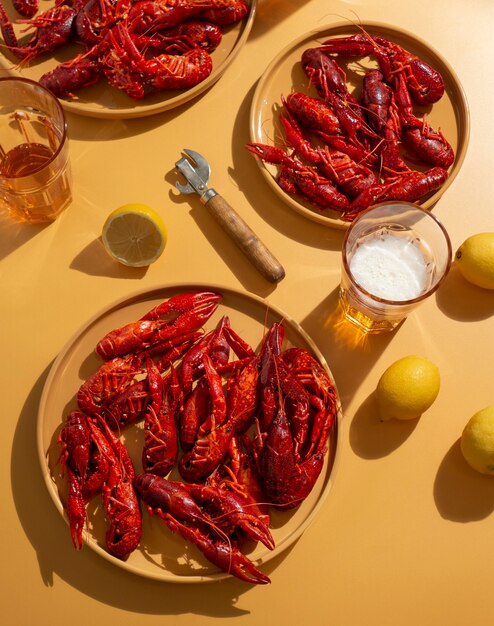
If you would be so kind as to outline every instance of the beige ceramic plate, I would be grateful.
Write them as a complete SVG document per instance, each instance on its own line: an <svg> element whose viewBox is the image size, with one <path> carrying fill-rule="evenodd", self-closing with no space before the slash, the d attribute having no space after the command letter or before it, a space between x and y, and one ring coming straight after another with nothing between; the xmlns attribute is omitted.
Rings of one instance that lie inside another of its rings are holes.
<svg viewBox="0 0 494 626"><path fill-rule="evenodd" d="M219 47L212 53L213 70L208 78L191 89L178 91L163 91L152 94L140 101L135 101L120 90L108 86L104 79L95 85L79 90L73 99L61 99L61 104L66 111L97 118L127 119L148 116L172 109L186 103L205 91L218 80L233 61L247 40L255 18L257 0L246 0L250 7L250 11L243 21L228 27L222 27L223 37ZM6 69L9 74L17 75L36 80L62 62L70 59L83 51L82 47L75 44L68 44L48 56L34 60L20 68L13 67L20 61L8 53L0 54L0 68ZM8 10L12 20L21 18L12 10ZM16 25L15 29L19 39L22 26ZM51 3L42 3L44 11L51 6ZM6 6L11 7L11 2Z"/></svg>
<svg viewBox="0 0 494 626"><path fill-rule="evenodd" d="M252 142L282 145L282 132L279 121L282 95L287 96L290 92L299 91L317 97L316 91L308 86L308 80L300 64L302 53L308 48L320 46L326 39L357 34L361 29L346 22L342 22L315 30L298 38L279 53L269 65L258 83L252 102L250 121L250 134ZM441 189L423 199L420 205L424 208L432 207L452 183L464 160L469 137L469 112L465 94L455 73L447 61L436 51L416 36L396 27L377 22L366 22L360 25L371 35L381 35L429 63L440 72L445 83L445 93L441 100L428 108L413 107L418 118L426 113L428 122L435 128L439 127L455 151L456 159L449 172L449 178ZM281 190L275 179L278 171L277 167L263 163L258 160L261 171L270 186L292 209L313 220L324 225L337 228L347 228L349 223L340 219L337 212L331 211L322 212L308 203L298 200ZM338 61L346 71L349 90L358 95L363 73L368 68L378 66L370 57L358 58Z"/></svg>
<svg viewBox="0 0 494 626"><path fill-rule="evenodd" d="M220 287L200 285L176 285L144 291L119 301L100 312L79 330L64 348L52 366L42 394L37 423L37 447L44 477L50 494L59 512L67 519L62 504L66 496L66 483L60 476L58 437L67 412L76 408L75 397L80 384L102 363L93 350L97 342L110 330L137 319L158 303L178 293L206 290L220 292L224 295L219 307L206 325L206 330L214 327L222 315L229 315L232 327L256 349L259 345L265 328L274 322L283 320L285 331L285 347L293 345L304 347L317 357L332 377L324 358L315 345L299 325L264 300L252 295ZM139 547L125 563L109 555L104 548L105 522L97 497L88 507L88 526L85 532L86 541L92 549L114 564L136 574L158 580L183 583L204 582L222 579L229 575L209 564L194 546L186 546L184 541L169 531L160 519L143 511L143 537ZM341 419L340 413L331 436L329 450L323 470L312 492L298 509L285 513L275 512L272 516L272 532L277 547L271 552L261 544L253 546L247 554L259 567L287 548L303 533L322 505L332 485L339 423ZM129 426L121 435L134 461L137 472L141 471L142 426ZM59 540L71 543L69 528Z"/></svg>

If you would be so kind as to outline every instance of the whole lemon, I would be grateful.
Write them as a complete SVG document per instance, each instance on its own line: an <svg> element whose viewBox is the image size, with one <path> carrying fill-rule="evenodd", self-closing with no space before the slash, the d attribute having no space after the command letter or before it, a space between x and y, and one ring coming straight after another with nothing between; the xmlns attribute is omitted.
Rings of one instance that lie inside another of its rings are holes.
<svg viewBox="0 0 494 626"><path fill-rule="evenodd" d="M467 423L462 433L460 445L463 456L469 465L478 472L486 474L494 474L494 406L489 406L479 411L473 415Z"/></svg>
<svg viewBox="0 0 494 626"><path fill-rule="evenodd" d="M417 418L430 407L437 397L440 387L440 377L438 367L425 357L413 355L409 355L396 361L385 370L378 383L376 393L380 416L383 421L393 418L404 420Z"/></svg>
<svg viewBox="0 0 494 626"><path fill-rule="evenodd" d="M471 236L466 239L457 250L455 257L455 264L458 268L465 279L477 286L487 289L494 289L494 232L483 232Z"/></svg>

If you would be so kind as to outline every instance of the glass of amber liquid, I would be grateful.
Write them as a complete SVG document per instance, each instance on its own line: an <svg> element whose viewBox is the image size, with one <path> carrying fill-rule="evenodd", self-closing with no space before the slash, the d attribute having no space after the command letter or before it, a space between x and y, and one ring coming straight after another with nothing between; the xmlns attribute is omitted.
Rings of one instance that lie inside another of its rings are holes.
<svg viewBox="0 0 494 626"><path fill-rule="evenodd" d="M57 98L49 91L34 81L24 78L11 77L0 79L0 205L7 209L12 216L18 220L33 223L52 222L72 201L72 181L66 119L62 108Z"/></svg>
<svg viewBox="0 0 494 626"><path fill-rule="evenodd" d="M340 302L346 319L366 333L381 333L393 330L422 302L438 289L450 269L452 258L452 249L450 239L444 226L432 213L413 204L405 202L385 202L363 211L351 225L344 238L342 253L342 274L339 293Z"/></svg>

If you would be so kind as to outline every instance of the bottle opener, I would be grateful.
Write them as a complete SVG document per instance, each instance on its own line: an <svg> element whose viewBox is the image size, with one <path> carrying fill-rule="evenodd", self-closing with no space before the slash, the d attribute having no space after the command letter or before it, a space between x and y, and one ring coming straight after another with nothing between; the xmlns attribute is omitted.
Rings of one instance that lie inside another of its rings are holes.
<svg viewBox="0 0 494 626"><path fill-rule="evenodd" d="M201 154L189 149L182 150L187 155L175 163L177 169L186 179L188 183L184 184L177 181L176 186L179 191L185 194L198 193L201 201L221 226L265 278L271 282L277 282L284 278L285 270L277 260L238 214L221 195L207 185L210 174L210 167L208 162Z"/></svg>

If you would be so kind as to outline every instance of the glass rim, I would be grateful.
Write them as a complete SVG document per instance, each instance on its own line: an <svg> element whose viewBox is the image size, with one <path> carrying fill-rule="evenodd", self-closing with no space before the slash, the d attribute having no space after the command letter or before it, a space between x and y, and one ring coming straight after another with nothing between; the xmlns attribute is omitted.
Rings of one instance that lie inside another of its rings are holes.
<svg viewBox="0 0 494 626"><path fill-rule="evenodd" d="M408 306L418 303L432 295L440 286L444 281L450 270L452 263L452 246L450 237L443 223L433 214L429 210L407 201L393 201L393 200L376 204L369 207L360 213L347 230L344 237L342 247L342 261L345 272L358 287L364 295L376 302L391 306L401 307ZM431 218L443 233L448 251L448 259L442 276L435 284L435 285L415 298L403 300L391 300L376 295L364 288L356 279L350 269L345 251L349 237L354 227L363 216L379 208L392 205L400 205L409 209L416 210Z"/></svg>
<svg viewBox="0 0 494 626"><path fill-rule="evenodd" d="M27 179L34 174L38 173L47 167L58 157L68 138L67 127L67 122L64 110L58 98L48 89L43 86L38 82L24 77L14 76L0 77L0 83L11 82L24 83L41 91L52 101L60 116L63 122L62 134L57 148L49 159L43 163L41 167L23 176L6 176L1 173L0 178L8 180L18 180Z"/></svg>

